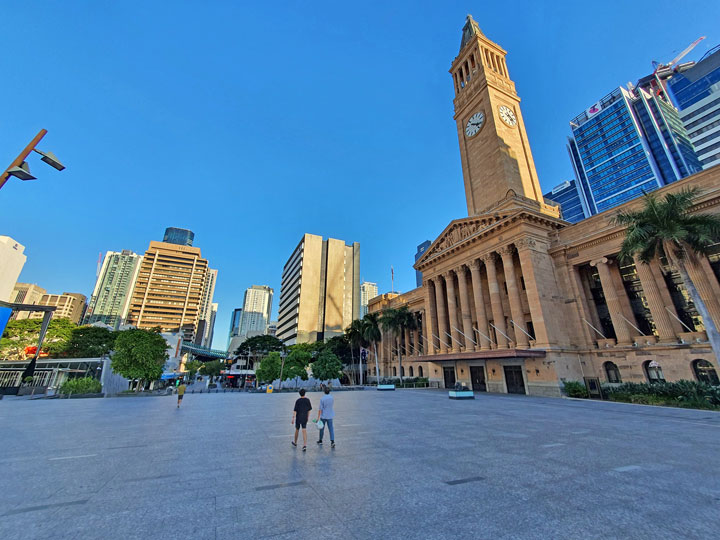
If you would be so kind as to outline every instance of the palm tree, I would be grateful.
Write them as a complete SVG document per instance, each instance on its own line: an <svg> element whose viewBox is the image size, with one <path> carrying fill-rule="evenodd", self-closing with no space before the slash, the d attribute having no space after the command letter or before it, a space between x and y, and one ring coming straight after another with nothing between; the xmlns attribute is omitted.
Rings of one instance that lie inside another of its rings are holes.
<svg viewBox="0 0 720 540"><path fill-rule="evenodd" d="M366 344L363 334L363 325L361 320L357 319L352 321L351 325L345 330L346 335L350 343L351 351L351 355L353 359L353 371L354 369L354 357L353 348L357 346L358 350ZM359 369L360 384L362 384L362 375Z"/></svg>
<svg viewBox="0 0 720 540"><path fill-rule="evenodd" d="M382 338L379 322L380 316L378 313L367 313L362 320L362 331L363 337L367 343L371 343L373 344L376 369L376 384L379 384L379 373L377 349L377 344Z"/></svg>
<svg viewBox="0 0 720 540"><path fill-rule="evenodd" d="M638 211L620 212L614 219L615 224L627 227L626 234L619 256L624 260L632 260L634 254L644 265L657 257L664 256L669 264L680 276L686 289L703 320L711 346L716 357L720 359L720 339L715 322L711 317L690 276L686 266L688 262L694 265L699 257L707 254L708 247L720 239L720 217L715 215L690 213L700 192L696 187L666 194L661 200L653 193L644 195L644 207Z"/></svg>
<svg viewBox="0 0 720 540"><path fill-rule="evenodd" d="M402 384L403 380L402 375L402 357L400 343L400 338L405 330L413 330L417 329L417 322L414 315L410 312L407 306L403 305L398 308L389 308L383 311L380 318L380 322L384 330L392 333L397 340L398 350L398 360L400 383Z"/></svg>

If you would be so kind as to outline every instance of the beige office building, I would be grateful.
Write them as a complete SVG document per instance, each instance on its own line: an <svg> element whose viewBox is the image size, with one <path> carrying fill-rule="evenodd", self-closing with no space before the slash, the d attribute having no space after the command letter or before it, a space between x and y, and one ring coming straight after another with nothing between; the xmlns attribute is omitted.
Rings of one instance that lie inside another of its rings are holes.
<svg viewBox="0 0 720 540"><path fill-rule="evenodd" d="M132 295L127 323L143 329L161 328L163 332L182 332L185 340L194 341L203 312L203 298L209 277L208 261L202 258L200 248L156 241L152 241L144 256Z"/></svg>
<svg viewBox="0 0 720 540"><path fill-rule="evenodd" d="M56 306L56 309L53 313L53 319L65 318L76 324L78 324L84 314L87 298L86 296L78 293L71 293L65 292L61 295L51 294L43 294L37 305ZM34 319L43 319L43 312L35 312L30 314L27 318Z"/></svg>
<svg viewBox="0 0 720 540"><path fill-rule="evenodd" d="M23 283L17 282L10 296L10 302L14 303L35 305L39 303L43 297L47 292L45 289L34 284ZM13 313L11 318L15 320L20 320L29 318L31 312L27 311L18 311Z"/></svg>
<svg viewBox="0 0 720 540"><path fill-rule="evenodd" d="M13 293L13 289L22 270L27 258L24 254L25 247L9 236L0 235L0 301L9 301Z"/></svg>
<svg viewBox="0 0 720 540"><path fill-rule="evenodd" d="M348 246L343 240L331 239L324 240L321 236L305 234L285 265L282 274L278 324L276 336L287 345L325 340L343 333L344 329L355 319L359 318L360 308L360 288L359 281L360 251L359 242Z"/></svg>

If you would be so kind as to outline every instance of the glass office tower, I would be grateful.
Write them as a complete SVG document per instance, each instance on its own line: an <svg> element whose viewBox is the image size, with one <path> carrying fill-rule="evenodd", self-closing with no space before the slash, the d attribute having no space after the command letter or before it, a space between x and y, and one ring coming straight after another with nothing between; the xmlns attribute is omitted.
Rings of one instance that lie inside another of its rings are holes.
<svg viewBox="0 0 720 540"><path fill-rule="evenodd" d="M193 246L194 234L192 231L173 227L168 227L165 231L163 242L170 243L178 245Z"/></svg>
<svg viewBox="0 0 720 540"><path fill-rule="evenodd" d="M702 167L695 153L677 112L670 104L640 88L626 89L621 87L614 90L570 121L573 136L569 144L569 152L580 186L580 192L586 195L589 210L591 214L602 212L638 196L700 171Z"/></svg>
<svg viewBox="0 0 720 540"><path fill-rule="evenodd" d="M560 205L562 219L571 223L576 223L590 216L589 209L583 193L578 190L578 184L576 180L570 180L558 185L549 192L543 195L546 203L550 200Z"/></svg>

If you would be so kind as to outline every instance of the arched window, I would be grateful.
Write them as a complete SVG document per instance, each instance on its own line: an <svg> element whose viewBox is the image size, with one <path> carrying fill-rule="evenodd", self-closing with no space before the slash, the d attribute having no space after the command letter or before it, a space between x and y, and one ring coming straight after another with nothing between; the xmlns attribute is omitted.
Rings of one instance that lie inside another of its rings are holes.
<svg viewBox="0 0 720 540"><path fill-rule="evenodd" d="M423 368L422 366L418 366L418 376L422 378L423 376Z"/></svg>
<svg viewBox="0 0 720 540"><path fill-rule="evenodd" d="M614 362L608 361L603 364L607 379L608 383L622 383L620 372L617 365Z"/></svg>
<svg viewBox="0 0 720 540"><path fill-rule="evenodd" d="M665 379L663 374L662 369L658 362L653 360L654 361L644 361L643 366L644 370L649 383L651 384L665 382Z"/></svg>
<svg viewBox="0 0 720 540"><path fill-rule="evenodd" d="M395 367L393 367L393 376L397 376L397 368Z"/></svg>
<svg viewBox="0 0 720 540"><path fill-rule="evenodd" d="M409 373L410 377L413 377L414 375L414 371L413 366L410 366L409 369Z"/></svg>
<svg viewBox="0 0 720 540"><path fill-rule="evenodd" d="M716 371L709 361L701 359L697 359L692 362L693 370L698 381L707 383L711 385L720 385L720 380Z"/></svg>
<svg viewBox="0 0 720 540"><path fill-rule="evenodd" d="M404 377L405 377L405 368L403 365L401 368L401 376Z"/></svg>

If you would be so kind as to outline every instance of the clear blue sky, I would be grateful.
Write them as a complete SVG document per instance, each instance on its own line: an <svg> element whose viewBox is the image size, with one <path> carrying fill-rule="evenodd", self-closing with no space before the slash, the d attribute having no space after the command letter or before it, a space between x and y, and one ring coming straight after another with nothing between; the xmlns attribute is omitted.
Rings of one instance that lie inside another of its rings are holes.
<svg viewBox="0 0 720 540"><path fill-rule="evenodd" d="M278 305L281 268L304 232L361 242L361 276L390 290L390 265L395 266L395 288L404 291L414 288L413 257L418 243L435 238L452 219L466 216L449 67L458 50L465 14L472 13L486 35L507 50L510 76L515 80L543 190L547 190L573 175L565 148L569 120L615 87L650 73L652 59L667 61L702 34L708 37L687 59L696 59L720 41L720 3L707 1L604 2L599 3L515 1L369 2L106 1L4 1L0 11L4 26L0 70L4 75L0 137L0 165L5 168L41 127L50 130L40 148L54 151L68 168L60 173L31 157L36 182L9 181L0 193L0 231L25 245L28 258L20 280L38 284L53 292L92 292L99 251L130 249L143 254L150 240L160 240L167 225L193 229L196 244L219 274L215 297L220 306L214 345L224 347L232 308L241 306L245 287L266 283L276 290L274 313Z"/></svg>

